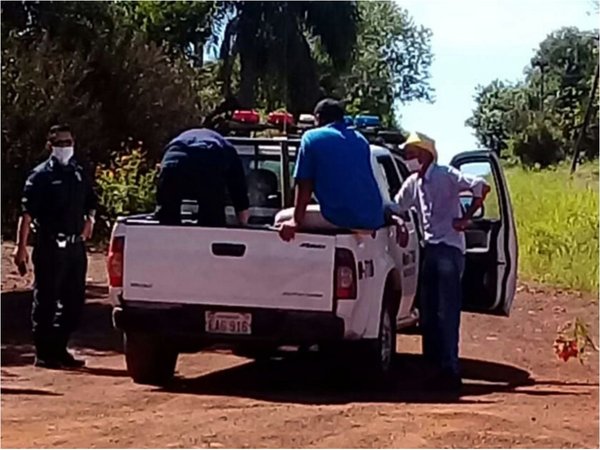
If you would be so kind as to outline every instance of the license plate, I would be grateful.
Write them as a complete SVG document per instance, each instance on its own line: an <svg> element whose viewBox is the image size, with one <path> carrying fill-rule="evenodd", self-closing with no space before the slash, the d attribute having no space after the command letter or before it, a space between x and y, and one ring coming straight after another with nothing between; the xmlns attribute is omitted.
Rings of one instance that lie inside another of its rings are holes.
<svg viewBox="0 0 600 450"><path fill-rule="evenodd" d="M208 333L242 335L250 335L252 331L252 313L241 313L219 312L205 311L205 331Z"/></svg>

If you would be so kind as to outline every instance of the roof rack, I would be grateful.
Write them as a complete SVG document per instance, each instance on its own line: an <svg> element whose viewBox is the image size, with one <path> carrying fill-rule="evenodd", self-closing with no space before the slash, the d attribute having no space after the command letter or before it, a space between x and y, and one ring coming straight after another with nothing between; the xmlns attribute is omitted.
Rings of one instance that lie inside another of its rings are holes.
<svg viewBox="0 0 600 450"><path fill-rule="evenodd" d="M226 136L234 137L262 138L267 139L277 137L286 137L289 139L299 139L305 131L316 128L314 127L309 127L304 124L295 125L285 124L280 124L276 125L268 123L245 123L231 120L226 122L227 127ZM391 148L399 146L406 141L406 137L401 131L393 129L386 129L379 127L358 127L352 126L352 128L358 131L365 136L370 143L375 144L385 145ZM257 133L267 133L270 131L276 133L271 136L256 136Z"/></svg>

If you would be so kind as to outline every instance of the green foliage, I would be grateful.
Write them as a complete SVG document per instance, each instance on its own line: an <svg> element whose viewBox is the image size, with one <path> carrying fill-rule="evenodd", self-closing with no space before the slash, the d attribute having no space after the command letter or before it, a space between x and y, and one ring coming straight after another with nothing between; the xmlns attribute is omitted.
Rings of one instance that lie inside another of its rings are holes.
<svg viewBox="0 0 600 450"><path fill-rule="evenodd" d="M429 84L429 73L432 57L430 45L431 31L425 27L416 25L406 10L391 1L380 1L376 2L359 2L360 21L354 63L349 70L340 73L335 71L333 66L326 57L321 56L320 61L323 68L323 82L327 89L336 96L348 100L348 109L351 114L370 113L382 116L387 123L392 121L394 103L418 100L430 101L432 97L432 90Z"/></svg>
<svg viewBox="0 0 600 450"><path fill-rule="evenodd" d="M506 170L518 231L519 255L519 270L522 278L567 288L598 293L598 255L599 247L598 228L599 224L598 209L598 165L590 164L582 167L576 178L570 178L567 166L542 171L517 168Z"/></svg>
<svg viewBox="0 0 600 450"><path fill-rule="evenodd" d="M561 141L561 133L546 117L540 114L533 114L524 129L513 133L508 142L508 146L510 153L519 159L524 165L529 166L538 165L542 167L547 167L556 164L564 159L565 155Z"/></svg>
<svg viewBox="0 0 600 450"><path fill-rule="evenodd" d="M147 155L143 152L140 142L129 150L118 154L114 153L114 160L109 164L99 166L96 171L96 178L98 187L100 216L104 234L111 229L115 219L119 216L153 211L155 204L157 170L147 163Z"/></svg>
<svg viewBox="0 0 600 450"><path fill-rule="evenodd" d="M589 98L598 56L596 41L597 32L581 31L572 27L558 30L552 33L542 42L525 71L525 81L515 84L504 83L496 80L486 86L478 86L475 95L476 107L466 124L473 128L480 145L492 150L505 157L518 156L524 164L552 164L572 153L576 137L583 122L586 106ZM588 159L598 158L598 126L591 126L586 131L583 141L583 149ZM598 122L598 96L594 100L592 124ZM534 142L550 145L546 151ZM517 155L511 153L516 149Z"/></svg>
<svg viewBox="0 0 600 450"><path fill-rule="evenodd" d="M16 222L21 189L28 171L47 156L44 147L47 130L53 123L70 122L76 136L76 154L81 162L92 165L109 160L111 151L120 148L121 143L131 138L144 141L149 158L157 160L165 143L177 132L198 124L202 113L198 93L213 95L210 88L198 80L198 73L187 62L166 53L154 43L148 43L144 35L117 24L112 30L100 30L87 51L67 51L61 39L52 39L49 33L41 32L39 36L25 39L8 32L2 42L2 156L2 223L4 230L10 232Z"/></svg>
<svg viewBox="0 0 600 450"><path fill-rule="evenodd" d="M3 41L8 35L18 36L22 41L33 42L45 35L66 49L72 51L76 50L85 52L89 50L99 33L103 33L112 29L114 25L114 20L111 3L102 1L89 1L85 2L73 1L11 1L1 3L2 15L2 37Z"/></svg>
<svg viewBox="0 0 600 450"><path fill-rule="evenodd" d="M509 156L511 152L507 153L509 141L513 133L524 130L527 126L529 119L529 109L531 102L530 92L524 85L515 85L497 80L486 86L477 85L475 99L477 108L473 111L473 115L467 120L466 125L473 128L480 145L503 156Z"/></svg>
<svg viewBox="0 0 600 450"><path fill-rule="evenodd" d="M211 27L213 15L217 13L217 7L216 3L205 1L140 1L138 2L126 2L117 4L124 15L126 21L131 23L138 28L152 41L159 45L166 45L170 51L182 54L193 61L196 66L201 67L203 63L203 49L207 40L211 35Z"/></svg>

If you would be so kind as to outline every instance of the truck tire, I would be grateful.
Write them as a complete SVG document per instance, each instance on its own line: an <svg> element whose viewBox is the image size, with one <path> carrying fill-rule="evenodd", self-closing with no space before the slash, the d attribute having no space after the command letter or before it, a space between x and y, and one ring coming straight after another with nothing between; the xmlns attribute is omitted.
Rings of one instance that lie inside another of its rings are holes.
<svg viewBox="0 0 600 450"><path fill-rule="evenodd" d="M367 378L382 381L386 380L391 376L393 359L396 353L396 333L394 309L390 302L385 302L382 307L378 337L367 342L364 351L364 356L362 368Z"/></svg>
<svg viewBox="0 0 600 450"><path fill-rule="evenodd" d="M178 355L177 351L160 339L153 336L140 333L126 332L124 336L127 371L135 383L158 386L163 386L171 380L174 374Z"/></svg>

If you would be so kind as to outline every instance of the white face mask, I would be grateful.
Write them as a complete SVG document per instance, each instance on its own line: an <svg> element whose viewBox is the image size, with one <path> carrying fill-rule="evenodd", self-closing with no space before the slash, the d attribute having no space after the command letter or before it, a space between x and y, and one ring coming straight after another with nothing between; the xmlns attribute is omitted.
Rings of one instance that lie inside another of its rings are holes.
<svg viewBox="0 0 600 450"><path fill-rule="evenodd" d="M52 156L57 159L58 162L63 165L67 165L69 161L72 157L74 153L74 146L68 147L52 147Z"/></svg>
<svg viewBox="0 0 600 450"><path fill-rule="evenodd" d="M412 173L414 173L420 171L422 166L420 162L419 162L417 158L413 159L407 160L406 159L405 164L408 170Z"/></svg>

